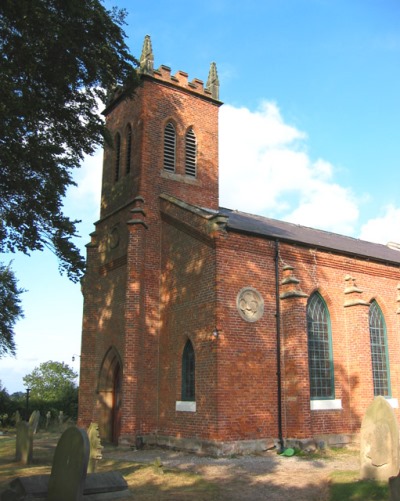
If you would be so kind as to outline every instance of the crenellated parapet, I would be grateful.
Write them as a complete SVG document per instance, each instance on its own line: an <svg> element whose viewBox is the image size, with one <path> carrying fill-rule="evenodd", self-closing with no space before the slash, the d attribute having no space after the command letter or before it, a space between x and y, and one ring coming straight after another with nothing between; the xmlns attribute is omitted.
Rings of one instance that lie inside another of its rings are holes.
<svg viewBox="0 0 400 501"><path fill-rule="evenodd" d="M150 36L146 35L143 45L142 52L140 58L138 71L141 75L151 77L168 85L183 89L192 93L211 99L219 101L219 80L215 61L211 63L207 80L205 86L203 80L196 78L189 80L188 73L180 70L173 74L171 68L165 65L161 65L158 69L154 69L154 56ZM110 94L107 107L125 95L125 91L120 87L116 87Z"/></svg>
<svg viewBox="0 0 400 501"><path fill-rule="evenodd" d="M189 81L187 72L179 71L174 75L171 74L171 68L162 64L158 69L154 69L154 56L150 36L147 34L144 40L140 62L139 71L144 75L152 76L158 80L161 80L169 84L175 85L217 100L219 99L219 81L215 62L211 63L206 86L204 86L204 82L197 78Z"/></svg>

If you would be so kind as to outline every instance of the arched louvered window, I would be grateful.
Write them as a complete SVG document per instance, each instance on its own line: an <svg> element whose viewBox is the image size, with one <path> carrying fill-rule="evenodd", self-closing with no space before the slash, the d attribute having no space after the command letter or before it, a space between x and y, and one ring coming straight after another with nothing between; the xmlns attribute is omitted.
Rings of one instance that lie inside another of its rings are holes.
<svg viewBox="0 0 400 501"><path fill-rule="evenodd" d="M120 135L118 132L115 137L114 147L115 147L115 172L114 179L116 183L119 180L120 174L120 160L121 140Z"/></svg>
<svg viewBox="0 0 400 501"><path fill-rule="evenodd" d="M129 174L131 169L131 160L132 140L132 129L130 124L128 124L126 130L126 155L125 170L126 174Z"/></svg>
<svg viewBox="0 0 400 501"><path fill-rule="evenodd" d="M334 398L334 379L329 312L324 301L319 293L314 293L310 298L307 305L307 323L308 345L309 372L310 384L310 393L311 399L330 399Z"/></svg>
<svg viewBox="0 0 400 501"><path fill-rule="evenodd" d="M164 132L164 170L171 172L175 172L176 152L176 133L173 125L170 121L166 126Z"/></svg>
<svg viewBox="0 0 400 501"><path fill-rule="evenodd" d="M196 164L197 148L196 137L191 127L186 134L185 143L185 173L189 176L196 177Z"/></svg>
<svg viewBox="0 0 400 501"><path fill-rule="evenodd" d="M188 339L184 348L182 358L182 393L181 397L182 401L195 401L195 355L192 343Z"/></svg>
<svg viewBox="0 0 400 501"><path fill-rule="evenodd" d="M369 324L372 364L372 369L374 389L374 396L390 396L391 394L390 373L387 348L386 327L382 312L376 301L373 301L370 306L369 311Z"/></svg>

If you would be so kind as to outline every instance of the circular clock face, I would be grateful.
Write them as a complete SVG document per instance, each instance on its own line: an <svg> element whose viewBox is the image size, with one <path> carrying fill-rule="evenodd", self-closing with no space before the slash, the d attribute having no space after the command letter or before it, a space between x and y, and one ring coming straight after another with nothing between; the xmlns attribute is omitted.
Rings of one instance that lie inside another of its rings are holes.
<svg viewBox="0 0 400 501"><path fill-rule="evenodd" d="M250 287L245 287L239 291L236 301L238 311L241 317L245 320L249 322L254 322L261 318L263 314L264 310L264 302L262 297L259 292L255 289Z"/></svg>
<svg viewBox="0 0 400 501"><path fill-rule="evenodd" d="M109 245L111 249L113 249L117 247L119 243L119 233L117 228L115 226L111 231L109 235Z"/></svg>

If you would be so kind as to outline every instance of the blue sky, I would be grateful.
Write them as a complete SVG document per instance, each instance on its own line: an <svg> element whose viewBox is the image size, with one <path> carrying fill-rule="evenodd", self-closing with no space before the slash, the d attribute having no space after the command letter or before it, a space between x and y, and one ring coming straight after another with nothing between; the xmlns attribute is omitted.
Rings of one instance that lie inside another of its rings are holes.
<svg viewBox="0 0 400 501"><path fill-rule="evenodd" d="M192 2L180 0L141 2L107 0L104 5L124 7L128 11L126 31L128 44L133 54L139 58L145 34L151 35L156 67L163 64L171 67L173 74L180 70L187 71L189 79L198 78L206 81L210 63L216 61L220 80L220 97L224 104L220 110L220 205L385 244L389 241L400 242L400 2L393 0L207 0ZM41 363L51 359L65 362L75 369L79 369L79 357L72 363L72 356L80 353L82 302L80 286L59 275L56 259L48 252L22 256L1 256L4 262L12 261L21 287L27 289L23 296L25 316L16 326L17 358L7 357L0 360L0 380L9 392L24 391L22 377ZM65 214L82 220L79 244L83 250L99 214L100 183L102 156L101 152L86 161L76 175L78 187L70 190L65 202Z"/></svg>

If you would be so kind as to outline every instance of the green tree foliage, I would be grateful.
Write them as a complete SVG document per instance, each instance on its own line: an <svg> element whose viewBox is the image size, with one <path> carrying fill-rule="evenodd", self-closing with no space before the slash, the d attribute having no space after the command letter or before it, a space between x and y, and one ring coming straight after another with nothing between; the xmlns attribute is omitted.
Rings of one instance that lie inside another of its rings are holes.
<svg viewBox="0 0 400 501"><path fill-rule="evenodd" d="M23 381L25 386L30 389L30 398L52 402L59 401L69 397L76 390L76 380L78 375L73 369L63 362L52 361L48 361L41 364L30 373L23 377Z"/></svg>
<svg viewBox="0 0 400 501"><path fill-rule="evenodd" d="M23 316L21 305L20 294L24 291L18 287L16 278L9 266L5 266L0 263L0 357L5 354L15 354L14 330L14 326L19 317Z"/></svg>
<svg viewBox="0 0 400 501"><path fill-rule="evenodd" d="M60 271L74 281L81 279L84 268L84 260L72 240L76 233L76 222L63 214L62 200L68 187L74 184L72 173L80 164L84 155L92 154L107 136L104 122L98 112L99 102L105 103L108 91L119 85L131 90L125 96L130 97L138 81L135 58L131 56L125 43L125 34L122 28L127 13L118 9L107 10L99 0L1 0L0 6L0 253L20 251L27 254L31 251L50 248L58 258Z"/></svg>

